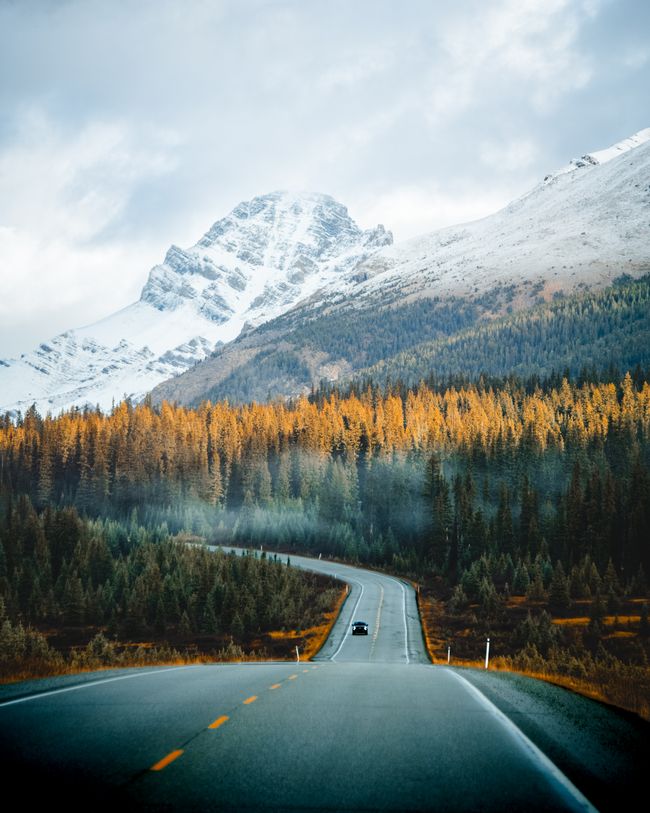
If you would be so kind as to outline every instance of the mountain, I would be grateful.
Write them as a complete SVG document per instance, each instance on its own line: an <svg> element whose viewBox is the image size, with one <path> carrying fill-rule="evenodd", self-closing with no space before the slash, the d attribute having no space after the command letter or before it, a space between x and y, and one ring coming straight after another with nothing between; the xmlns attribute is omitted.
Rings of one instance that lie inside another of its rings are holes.
<svg viewBox="0 0 650 813"><path fill-rule="evenodd" d="M650 363L650 350L637 339L649 327L643 289L629 291L622 306L620 296L598 299L598 293L619 281L640 279L650 271L650 128L611 147L585 155L544 178L535 188L497 213L478 221L441 230L381 249L291 309L224 346L192 370L153 389L154 402L166 399L195 405L204 399L259 400L307 392L314 383L347 379L368 370L374 375L464 373L465 358L458 348L471 349L472 369L488 369L497 374L508 374L510 361L519 372L571 368L578 371L582 365ZM539 341L520 352L527 321L517 315L535 309L535 323L555 326L538 333ZM488 359L484 353L487 329L493 322L499 326L499 353ZM599 313L599 342L589 341L590 329L597 322L577 314ZM609 352L607 337L618 344ZM629 303L629 320L621 315ZM463 336L466 344L452 341Z"/></svg>
<svg viewBox="0 0 650 813"><path fill-rule="evenodd" d="M0 360L0 411L25 411L34 402L41 413L96 404L105 409L126 396L139 401L153 386L187 369L208 356L218 344L231 341L241 333L281 314L297 302L336 280L392 242L392 235L381 226L364 232L351 219L346 208L328 195L275 192L239 204L228 216L216 222L196 244L187 250L172 245L161 264L152 268L139 301L94 324L63 333L18 359Z"/></svg>
<svg viewBox="0 0 650 813"><path fill-rule="evenodd" d="M66 332L15 360L0 360L0 411L24 411L35 401L40 413L97 404L106 409L127 395L137 402L150 390L155 403L165 399L194 404L204 399L263 400L308 392L314 382L348 379L369 370L376 375L464 372L463 346L471 356L473 367L508 372L509 358L519 370L563 364L625 363L645 358L638 350L638 306L631 304L633 316L623 323L605 319L598 334L631 350L608 356L603 339L595 356L590 347L586 322L580 335L571 333L576 352L570 353L546 331L546 347L527 345L524 360L515 347L499 346L499 363L484 358L484 327L498 323L500 341L522 342L523 321L508 323L531 308L552 308L544 318L564 337L574 302L611 286L617 279L636 280L650 272L650 128L608 148L584 155L546 177L525 195L489 217L393 245L392 235L381 226L363 232L351 219L346 208L327 195L275 192L240 204L187 250L172 245L163 262L152 269L138 302L90 326ZM559 310L551 307L558 298L572 301ZM594 308L619 307L610 299ZM574 305L584 313L592 306ZM630 293L632 304L641 294Z"/></svg>

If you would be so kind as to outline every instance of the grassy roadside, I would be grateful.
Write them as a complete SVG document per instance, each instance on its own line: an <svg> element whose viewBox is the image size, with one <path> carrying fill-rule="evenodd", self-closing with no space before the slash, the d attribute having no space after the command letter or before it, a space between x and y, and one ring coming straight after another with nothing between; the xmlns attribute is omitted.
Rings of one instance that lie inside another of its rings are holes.
<svg viewBox="0 0 650 813"><path fill-rule="evenodd" d="M293 652L295 658L295 646L299 646L300 660L309 660L317 654L327 639L340 613L343 604L347 596L347 587L341 587L334 605L331 611L324 613L320 624L301 631L296 630L284 631L274 631L267 634L275 641L280 642ZM292 658L288 657L282 659L291 660Z"/></svg>
<svg viewBox="0 0 650 813"><path fill-rule="evenodd" d="M104 629L76 630L77 636L86 638L87 643L69 646L65 651L52 646L44 632L5 620L0 629L0 685L31 679L119 668L190 665L226 662L285 661L290 662L296 659L295 647L299 648L300 660L308 660L317 653L327 638L347 595L345 586L338 586L324 593L326 609L321 612L317 624L308 628L265 631L238 641L229 636L221 639L201 637L178 644L171 644L167 641L118 641L108 637Z"/></svg>
<svg viewBox="0 0 650 813"><path fill-rule="evenodd" d="M521 601L513 601L509 619L507 613L491 643L490 669L496 671L509 671L553 683L580 694L637 714L644 719L650 720L650 668L641 655L639 663L624 662L599 646L594 656L588 649L553 647L545 658L533 645L518 651L512 651L512 644L508 645L515 621L521 614ZM451 665L484 669L484 660L486 635L481 631L465 626L466 618L458 618L455 630L450 629L450 616L444 602L430 589L420 589L419 605L425 643L432 663L447 664L447 646L451 644ZM582 627L587 618L579 616L552 620L559 627ZM628 628L623 636L615 630L609 633L610 640L622 638L627 641L637 634ZM620 623L633 625L639 619L626 615ZM578 606L574 612L581 613L584 609ZM613 617L607 619L613 627ZM474 650L473 656L469 655L470 648Z"/></svg>

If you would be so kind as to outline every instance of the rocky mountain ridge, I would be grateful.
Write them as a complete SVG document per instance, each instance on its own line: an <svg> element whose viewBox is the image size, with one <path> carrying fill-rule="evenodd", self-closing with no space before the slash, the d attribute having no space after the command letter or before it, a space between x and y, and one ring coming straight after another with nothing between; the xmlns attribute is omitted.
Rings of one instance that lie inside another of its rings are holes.
<svg viewBox="0 0 650 813"><path fill-rule="evenodd" d="M346 273L392 241L392 235L381 226L363 232L341 204L328 195L275 192L239 204L228 216L217 221L195 245L186 250L172 245L162 263L152 268L139 301L89 326L64 332L18 359L0 360L0 411L23 412L34 403L42 414L72 407L99 406L106 410L126 396L137 402L157 384L189 368L209 356L218 344L233 340L245 328L250 329L286 311L290 306Z"/></svg>

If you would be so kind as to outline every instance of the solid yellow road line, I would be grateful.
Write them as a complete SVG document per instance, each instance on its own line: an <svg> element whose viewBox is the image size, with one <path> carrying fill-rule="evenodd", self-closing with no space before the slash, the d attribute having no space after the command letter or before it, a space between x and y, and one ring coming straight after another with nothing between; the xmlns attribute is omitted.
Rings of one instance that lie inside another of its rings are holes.
<svg viewBox="0 0 650 813"><path fill-rule="evenodd" d="M229 717L225 715L223 715L219 717L208 727L211 729L215 729L219 727L229 719Z"/></svg>
<svg viewBox="0 0 650 813"><path fill-rule="evenodd" d="M273 690L281 687L281 683L277 683L272 685L269 687L272 691Z"/></svg>
<svg viewBox="0 0 650 813"><path fill-rule="evenodd" d="M258 696L252 696L243 701L243 704L250 704L256 701L257 697Z"/></svg>
<svg viewBox="0 0 650 813"><path fill-rule="evenodd" d="M171 752L165 757L151 767L150 770L155 771L159 771L163 770L166 766L183 754L183 750L179 749Z"/></svg>
<svg viewBox="0 0 650 813"><path fill-rule="evenodd" d="M294 674L288 677L289 680L293 680L297 678L299 676L296 674Z"/></svg>

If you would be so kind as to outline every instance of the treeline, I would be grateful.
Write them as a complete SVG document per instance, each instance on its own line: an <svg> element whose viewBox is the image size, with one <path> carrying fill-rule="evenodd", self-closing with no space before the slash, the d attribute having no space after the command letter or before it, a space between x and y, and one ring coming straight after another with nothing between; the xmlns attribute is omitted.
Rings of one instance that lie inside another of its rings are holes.
<svg viewBox="0 0 650 813"><path fill-rule="evenodd" d="M263 631L278 629L301 629L315 625L333 600L329 580L285 566L272 559L227 555L169 537L165 528L146 529L135 523L123 523L112 520L83 520L74 507L49 508L38 514L27 497L7 498L0 519L0 614L7 623L55 629L93 627L123 641L173 638L178 641L190 641L200 634L216 638L232 636L237 642Z"/></svg>
<svg viewBox="0 0 650 813"><path fill-rule="evenodd" d="M222 642L263 629L310 627L335 597L326 586L273 562L216 556L168 537L192 533L211 542L324 554L384 567L433 585L450 627L494 635L502 651L535 659L565 648L576 662L596 657L603 645L620 657L636 658L633 645L641 632L640 609L648 594L646 576L650 571L650 385L640 369L617 383L593 381L489 381L443 388L437 386L353 387L346 393L321 390L295 401L239 406L205 403L196 409L123 402L110 413L73 410L55 418L29 410L22 419L0 421L0 587L7 640L26 641L23 626L76 629L80 624L122 640L189 641L206 635ZM551 623L580 605L590 622L578 635ZM619 612L635 626L611 634L604 619ZM642 637L637 662L646 657L647 639Z"/></svg>
<svg viewBox="0 0 650 813"><path fill-rule="evenodd" d="M264 349L204 392L199 400L229 400L236 403L270 400L300 390L316 379L314 359L326 357L337 361L346 360L354 370L369 366L428 340L449 336L475 323L488 306L478 307L475 303L453 298L446 300L436 297L405 304L394 303L388 306L363 310L344 308L335 312L323 305L310 308L306 315L299 319L291 312L257 328L252 338L242 336L242 344L263 345L270 344L270 349ZM279 347L273 344L284 331L286 338Z"/></svg>
<svg viewBox="0 0 650 813"><path fill-rule="evenodd" d="M427 377L433 369L439 377L452 376L461 371L474 379L482 374L496 376L514 375L525 377L533 374L545 377L558 370L566 370L575 377L585 367L602 373L609 368L632 369L638 365L646 368L650 362L650 276L635 281L623 275L617 285L602 291L567 297L559 296L552 302L486 322L477 322L450 335L422 341L391 356L385 355L376 363L357 373L380 382L400 380L412 385Z"/></svg>
<svg viewBox="0 0 650 813"><path fill-rule="evenodd" d="M251 542L318 551L414 571L432 568L452 579L487 552L534 557L541 552L569 569L576 559L589 554L602 571L609 560L630 580L640 565L650 572L645 535L648 529L648 468L650 464L650 385L627 375L620 384L562 382L558 387L533 389L511 383L498 390L485 384L435 391L426 386L382 392L375 387L359 393L237 407L205 403L197 411L164 404L158 409L121 403L109 416L93 411L71 411L57 418L41 417L32 409L18 423L5 418L0 426L0 489L13 499L26 494L37 508L73 506L85 516L130 521L135 510L139 524L152 529L165 521L172 532L191 530L213 540Z"/></svg>
<svg viewBox="0 0 650 813"><path fill-rule="evenodd" d="M609 289L583 292L566 295L557 290L552 301L546 303L541 296L542 283L524 285L517 291L514 286L495 286L492 290L462 298L430 298L404 303L402 298L378 308L336 307L326 303L280 316L237 340L231 349L240 346L248 360L237 364L230 374L204 391L199 398L243 403L268 400L304 390L319 379L318 366L328 362L337 366L346 380L370 379L382 383L400 380L411 386L428 379L433 370L438 379L463 375L475 381L480 375L529 377L536 375L543 378L565 370L574 377L587 368L601 376L611 369L625 370L650 366L650 274L636 280L623 273ZM514 295L528 306L513 311ZM250 348L260 351L250 359Z"/></svg>

